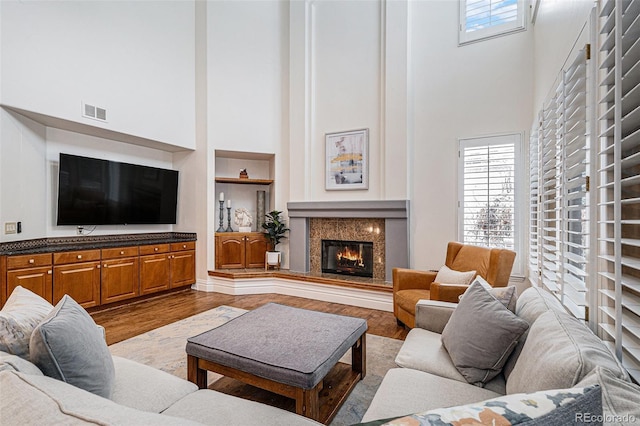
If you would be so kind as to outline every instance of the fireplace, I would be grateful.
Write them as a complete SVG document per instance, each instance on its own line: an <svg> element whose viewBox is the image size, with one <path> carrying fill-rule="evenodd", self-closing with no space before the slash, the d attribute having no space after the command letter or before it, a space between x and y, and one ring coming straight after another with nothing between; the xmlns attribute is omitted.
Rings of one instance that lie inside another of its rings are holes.
<svg viewBox="0 0 640 426"><path fill-rule="evenodd" d="M373 277L373 266L374 262L373 249L373 242L333 240L323 240L321 241L322 265L322 272L367 277Z"/></svg>

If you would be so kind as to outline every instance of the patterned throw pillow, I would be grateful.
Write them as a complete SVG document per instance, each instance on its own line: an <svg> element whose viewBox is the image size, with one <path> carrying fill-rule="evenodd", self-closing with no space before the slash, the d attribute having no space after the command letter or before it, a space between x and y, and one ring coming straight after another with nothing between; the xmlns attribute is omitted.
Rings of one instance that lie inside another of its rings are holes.
<svg viewBox="0 0 640 426"><path fill-rule="evenodd" d="M468 405L437 409L392 420L384 424L392 426L424 426L435 425L439 426L456 425L498 425L502 426L519 425L564 425L569 424L576 425L597 424L592 422L602 416L602 402L601 388L597 385L587 387L557 390L550 390L527 394L512 394Z"/></svg>
<svg viewBox="0 0 640 426"><path fill-rule="evenodd" d="M32 292L18 285L10 295L0 313L0 351L15 355L25 359L29 359L29 343L31 335L34 329L52 310L53 306L43 298Z"/></svg>
<svg viewBox="0 0 640 426"><path fill-rule="evenodd" d="M434 281L441 284L461 284L466 285L472 282L472 281L476 275L476 270L471 271L461 272L453 270L449 268L445 265L446 266L442 266L438 272Z"/></svg>

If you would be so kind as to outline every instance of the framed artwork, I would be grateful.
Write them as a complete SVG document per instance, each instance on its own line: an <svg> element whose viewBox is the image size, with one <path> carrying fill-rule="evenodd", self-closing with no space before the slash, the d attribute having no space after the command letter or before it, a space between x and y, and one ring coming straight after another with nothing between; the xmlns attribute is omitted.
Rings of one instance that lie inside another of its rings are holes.
<svg viewBox="0 0 640 426"><path fill-rule="evenodd" d="M368 189L368 129L360 129L351 131L328 133L325 136L326 151L325 158L326 163L325 190L353 190Z"/></svg>

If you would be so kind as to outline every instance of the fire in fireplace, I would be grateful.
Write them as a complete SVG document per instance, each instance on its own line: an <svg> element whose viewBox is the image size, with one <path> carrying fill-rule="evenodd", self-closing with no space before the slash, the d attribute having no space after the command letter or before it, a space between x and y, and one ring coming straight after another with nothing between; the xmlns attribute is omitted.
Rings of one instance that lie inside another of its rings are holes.
<svg viewBox="0 0 640 426"><path fill-rule="evenodd" d="M338 240L322 240L322 272L368 277L373 277L373 242L346 241Z"/></svg>

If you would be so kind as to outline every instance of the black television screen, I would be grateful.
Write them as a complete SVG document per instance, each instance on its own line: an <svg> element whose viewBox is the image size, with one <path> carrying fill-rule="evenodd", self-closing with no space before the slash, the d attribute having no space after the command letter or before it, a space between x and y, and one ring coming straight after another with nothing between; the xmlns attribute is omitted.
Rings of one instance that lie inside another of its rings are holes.
<svg viewBox="0 0 640 426"><path fill-rule="evenodd" d="M176 224L178 171L77 156L61 153L59 164L57 219L57 225L94 225L117 224Z"/></svg>

